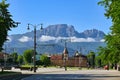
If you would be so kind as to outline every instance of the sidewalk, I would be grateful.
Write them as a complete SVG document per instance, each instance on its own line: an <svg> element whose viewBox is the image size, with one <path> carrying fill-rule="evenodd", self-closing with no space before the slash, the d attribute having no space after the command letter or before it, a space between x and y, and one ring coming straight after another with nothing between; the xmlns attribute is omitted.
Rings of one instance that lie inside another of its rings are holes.
<svg viewBox="0 0 120 80"><path fill-rule="evenodd" d="M57 72L64 71L64 68L38 68L35 73L32 71L24 70L26 71L21 71L23 75L24 74L41 74L46 73Z"/></svg>

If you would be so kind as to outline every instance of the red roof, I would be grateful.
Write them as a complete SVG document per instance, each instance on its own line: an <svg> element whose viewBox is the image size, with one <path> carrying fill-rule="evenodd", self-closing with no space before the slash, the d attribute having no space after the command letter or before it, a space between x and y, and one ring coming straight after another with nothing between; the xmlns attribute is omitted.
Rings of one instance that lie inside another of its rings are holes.
<svg viewBox="0 0 120 80"><path fill-rule="evenodd" d="M52 55L50 59L53 60L62 60L62 55Z"/></svg>

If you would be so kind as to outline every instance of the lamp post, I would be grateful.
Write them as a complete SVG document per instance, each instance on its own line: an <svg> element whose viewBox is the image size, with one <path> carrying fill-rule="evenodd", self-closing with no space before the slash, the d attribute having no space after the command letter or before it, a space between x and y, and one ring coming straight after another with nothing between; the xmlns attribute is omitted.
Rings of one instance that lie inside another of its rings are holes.
<svg viewBox="0 0 120 80"><path fill-rule="evenodd" d="M64 53L64 63L65 71L67 71L67 63L66 62L67 58L67 54Z"/></svg>
<svg viewBox="0 0 120 80"><path fill-rule="evenodd" d="M40 25L41 25L41 29L40 27L41 31L43 28L42 29L42 24L34 25L30 24L29 23L27 28L29 31L30 28L29 27L30 25L34 27L34 48L33 61L33 66L34 64L33 69L35 73L36 71L36 27Z"/></svg>
<svg viewBox="0 0 120 80"><path fill-rule="evenodd" d="M64 63L65 71L67 71L67 65L66 61L68 58L68 51L66 46L67 44L65 39L65 47L63 53L63 57Z"/></svg>

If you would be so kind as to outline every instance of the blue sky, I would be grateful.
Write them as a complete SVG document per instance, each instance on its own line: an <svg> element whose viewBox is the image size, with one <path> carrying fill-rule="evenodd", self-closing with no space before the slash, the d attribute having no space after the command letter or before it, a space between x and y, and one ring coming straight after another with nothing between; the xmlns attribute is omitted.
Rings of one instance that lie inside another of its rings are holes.
<svg viewBox="0 0 120 80"><path fill-rule="evenodd" d="M107 19L106 18L104 15L104 7L97 5L97 2L101 0L7 0L7 3L10 3L9 10L13 17L12 17L14 21L18 21L22 23L16 28L12 29L13 30L9 32L9 35L14 34L20 34L28 32L27 28L27 24L30 23L34 25L42 23L44 28L48 26L48 25L59 24L64 24L73 25L75 29L79 32L81 32L87 29L93 29L93 28L104 31L106 33L108 33L110 31L109 28L111 25L111 21ZM33 29L32 26L31 28Z"/></svg>

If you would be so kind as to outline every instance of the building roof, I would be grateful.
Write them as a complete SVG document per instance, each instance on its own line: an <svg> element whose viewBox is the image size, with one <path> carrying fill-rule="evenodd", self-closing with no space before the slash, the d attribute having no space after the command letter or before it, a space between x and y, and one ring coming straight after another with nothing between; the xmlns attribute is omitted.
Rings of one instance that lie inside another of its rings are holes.
<svg viewBox="0 0 120 80"><path fill-rule="evenodd" d="M68 52L67 48L64 48L63 54L68 54Z"/></svg>
<svg viewBox="0 0 120 80"><path fill-rule="evenodd" d="M51 55L50 59L53 60L62 60L62 55Z"/></svg>

